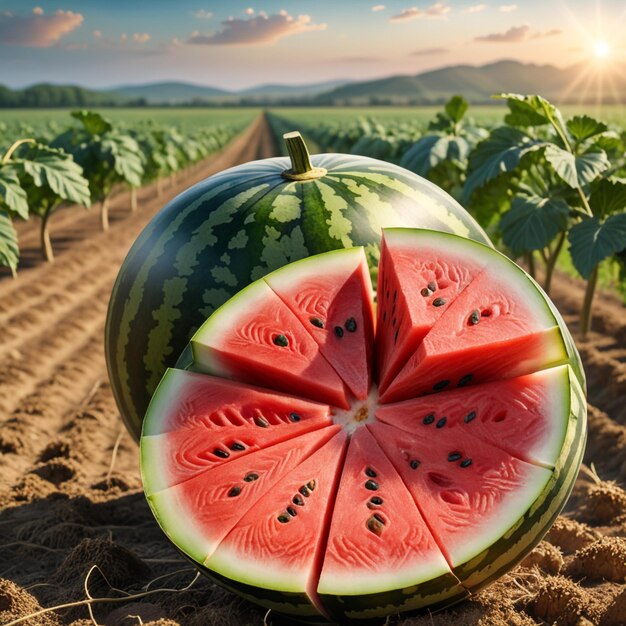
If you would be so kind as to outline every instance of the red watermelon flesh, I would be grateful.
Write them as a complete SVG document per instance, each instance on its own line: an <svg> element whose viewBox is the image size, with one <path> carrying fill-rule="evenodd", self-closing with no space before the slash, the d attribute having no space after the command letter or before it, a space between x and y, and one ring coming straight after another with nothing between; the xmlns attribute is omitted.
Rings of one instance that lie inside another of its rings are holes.
<svg viewBox="0 0 626 626"><path fill-rule="evenodd" d="M210 558L205 561L205 565L220 575L249 585L290 592L307 594L312 604L318 605L316 589L326 533L332 511L331 503L334 499L346 449L347 435L342 431L297 467L284 475L244 516L222 542Z"/></svg>
<svg viewBox="0 0 626 626"><path fill-rule="evenodd" d="M500 275L498 265L483 270L454 300L387 388L381 388L381 400L386 403L404 400L435 391L527 374L542 368L562 364L568 360L561 332L552 314L544 308L520 298L515 280L519 283L530 280L524 275Z"/></svg>
<svg viewBox="0 0 626 626"><path fill-rule="evenodd" d="M145 426L142 446L144 454L158 455L161 461L144 479L144 489L148 495L187 480L211 468L216 467L257 450L331 424L328 406L214 377L178 370L168 370L155 394L158 399L153 410L153 419Z"/></svg>
<svg viewBox="0 0 626 626"><path fill-rule="evenodd" d="M321 254L309 261L296 263L274 272L264 279L298 318L319 346L321 352L341 377L356 399L367 399L371 383L371 349L374 337L373 298L366 259L357 247L339 252L330 258Z"/></svg>
<svg viewBox="0 0 626 626"><path fill-rule="evenodd" d="M231 378L345 408L349 407L345 387L341 379L321 353L317 344L291 311L264 281L257 281L246 288L214 313L208 321L194 336L191 342L195 366L199 371ZM245 306L235 309L230 305L239 298L245 300Z"/></svg>
<svg viewBox="0 0 626 626"><path fill-rule="evenodd" d="M436 435L437 425L444 421L447 433L451 428L468 433L502 449L521 460L552 468L565 439L571 406L558 392L570 385L570 369L566 366L559 366L524 376L426 396L393 404L379 406L375 413L378 420L411 433L423 432L428 436Z"/></svg>
<svg viewBox="0 0 626 626"><path fill-rule="evenodd" d="M327 426L316 431L301 435L296 446L290 441L284 441L275 445L253 452L247 458L239 458L229 463L208 469L192 478L174 486L151 494L148 498L150 504L156 511L171 511L185 519L183 528L163 520L170 529L170 538L190 557L201 563L210 557L223 539L253 505L261 498L286 474L295 468L319 449L340 430L340 426Z"/></svg>
<svg viewBox="0 0 626 626"><path fill-rule="evenodd" d="M541 293L523 271L495 251L451 236L423 230L389 234L398 250L409 249L414 263L408 269L386 242L381 251L382 285L395 285L388 295L379 293L376 354L371 321L371 285L364 269L365 251L339 251L301 261L250 286L216 312L192 339L197 370L284 391L280 393L201 373L168 372L146 415L142 445L142 476L154 513L167 534L219 583L274 611L312 619L327 616L338 622L372 619L425 606L432 609L461 599L515 563L535 545L565 502L584 448L584 400L568 361L557 321ZM369 363L400 370L379 396ZM445 305L435 306L433 297L419 293L431 271ZM383 362L399 327L409 337L393 359ZM402 324L392 322L395 289L395 314L402 308ZM259 475L251 487L245 479L251 472ZM228 497L226 486L244 488ZM344 317L342 337L333 331ZM357 324L352 332L345 327L351 317ZM479 323L468 322L476 309ZM254 467L266 468L263 480ZM276 332L288 341L275 343ZM324 326L309 323L312 315Z"/></svg>
<svg viewBox="0 0 626 626"><path fill-rule="evenodd" d="M426 434L422 430L411 433L379 422L368 426L405 483L449 564L453 568L465 563L493 545L493 535L502 536L519 520L520 513L529 510L553 475L550 470L527 463L480 439L458 429L446 430L445 426L438 431Z"/></svg>

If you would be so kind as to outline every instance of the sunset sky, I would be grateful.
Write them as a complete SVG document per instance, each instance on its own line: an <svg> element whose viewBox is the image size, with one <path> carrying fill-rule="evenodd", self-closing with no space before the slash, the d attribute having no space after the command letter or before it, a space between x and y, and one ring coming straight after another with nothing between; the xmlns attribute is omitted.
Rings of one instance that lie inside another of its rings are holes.
<svg viewBox="0 0 626 626"><path fill-rule="evenodd" d="M362 80L395 74L413 74L436 67L461 63L480 64L504 58L566 66L588 60L598 63L626 63L626 1L561 0L447 1L394 0L382 3L332 0L301 1L287 0L264 0L259 4L235 0L226 2L175 0L53 0L0 0L0 83L16 88L42 81L100 87L165 80L181 80L232 89L272 82L295 84L346 78Z"/></svg>

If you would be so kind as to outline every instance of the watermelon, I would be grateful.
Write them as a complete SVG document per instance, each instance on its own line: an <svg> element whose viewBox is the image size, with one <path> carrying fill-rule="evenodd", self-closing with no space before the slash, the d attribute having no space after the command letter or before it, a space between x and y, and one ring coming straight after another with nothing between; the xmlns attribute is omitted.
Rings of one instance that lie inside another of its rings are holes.
<svg viewBox="0 0 626 626"><path fill-rule="evenodd" d="M121 268L110 299L105 332L105 349L109 376L118 407L131 434L138 440L147 405L166 368L174 365L191 336L214 310L252 281L292 261L334 249L365 246L371 270L377 267L381 226L421 227L450 232L488 244L487 234L459 204L435 185L403 168L370 158L341 154L314 155L311 159L298 132L285 137L292 159L273 158L237 166L210 177L181 194L161 210L138 237Z"/></svg>
<svg viewBox="0 0 626 626"><path fill-rule="evenodd" d="M252 283L214 312L191 339L189 370L169 369L156 390L146 415L140 444L143 487L157 521L179 550L221 585L275 612L304 621L367 622L394 614L442 608L465 599L513 567L540 541L566 502L581 463L586 435L586 405L578 357L563 333L562 321L542 292L521 268L488 246L457 236L421 229L384 229L375 307L364 247L333 251L289 264Z"/></svg>

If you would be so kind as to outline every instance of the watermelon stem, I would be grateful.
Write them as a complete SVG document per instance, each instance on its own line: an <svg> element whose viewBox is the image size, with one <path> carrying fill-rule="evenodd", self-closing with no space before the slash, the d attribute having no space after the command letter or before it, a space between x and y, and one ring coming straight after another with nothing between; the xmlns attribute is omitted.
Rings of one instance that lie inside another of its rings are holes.
<svg viewBox="0 0 626 626"><path fill-rule="evenodd" d="M327 170L323 168L314 167L310 159L310 155L307 147L301 135L298 131L294 131L282 135L291 161L291 168L282 172L283 177L293 180L301 181L318 179L326 174Z"/></svg>

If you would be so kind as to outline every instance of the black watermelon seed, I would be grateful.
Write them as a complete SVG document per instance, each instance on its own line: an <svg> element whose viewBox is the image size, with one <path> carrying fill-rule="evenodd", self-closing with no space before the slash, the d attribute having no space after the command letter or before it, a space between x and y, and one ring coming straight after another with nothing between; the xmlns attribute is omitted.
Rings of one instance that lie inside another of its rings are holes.
<svg viewBox="0 0 626 626"><path fill-rule="evenodd" d="M469 319L469 323L473 325L475 325L479 323L480 319L480 313L478 310L474 310L470 315Z"/></svg>
<svg viewBox="0 0 626 626"><path fill-rule="evenodd" d="M373 516L374 518L384 525L386 523L383 517L377 513L376 512Z"/></svg>
<svg viewBox="0 0 626 626"><path fill-rule="evenodd" d="M383 321L386 321L386 311L383 311Z"/></svg>
<svg viewBox="0 0 626 626"><path fill-rule="evenodd" d="M396 330L394 336L394 345L397 341L399 332L399 328L397 329Z"/></svg>
<svg viewBox="0 0 626 626"><path fill-rule="evenodd" d="M442 380L433 385L433 389L434 391L438 391L442 390L447 387L450 383L450 380Z"/></svg>
<svg viewBox="0 0 626 626"><path fill-rule="evenodd" d="M290 516L293 517L297 516L297 510L290 506L286 509Z"/></svg>
<svg viewBox="0 0 626 626"><path fill-rule="evenodd" d="M347 319L345 323L345 327L347 331L352 333L356 331L357 329L357 324L356 320L352 317Z"/></svg>
<svg viewBox="0 0 626 626"><path fill-rule="evenodd" d="M471 382L473 378L473 374L467 374L460 379L457 385L457 387L462 387L466 385Z"/></svg>
<svg viewBox="0 0 626 626"><path fill-rule="evenodd" d="M414 470L418 468L420 464L420 461L416 459L412 459L414 460L411 460L409 464L410 464L411 469L415 469Z"/></svg>
<svg viewBox="0 0 626 626"><path fill-rule="evenodd" d="M446 300L443 298L437 297L439 298L435 298L432 303L434 305L432 306L438 307L442 306L446 304Z"/></svg>
<svg viewBox="0 0 626 626"><path fill-rule="evenodd" d="M290 517L288 515L282 514L277 517L278 521L282 523L286 523L290 521Z"/></svg>
<svg viewBox="0 0 626 626"><path fill-rule="evenodd" d="M370 479L365 482L365 488L369 490L375 491L378 490L379 486L375 481Z"/></svg>
<svg viewBox="0 0 626 626"><path fill-rule="evenodd" d="M257 473L251 472L247 474L246 475L243 480L246 482L251 482L256 481L259 477Z"/></svg>
<svg viewBox="0 0 626 626"><path fill-rule="evenodd" d="M235 486L231 488L228 493L228 497L234 497L238 496L241 492L241 487L237 486Z"/></svg>
<svg viewBox="0 0 626 626"><path fill-rule="evenodd" d="M310 491L314 491L314 490L316 486L316 481L314 480L312 480L308 482L306 486L307 486Z"/></svg>
<svg viewBox="0 0 626 626"><path fill-rule="evenodd" d="M279 334L274 336L273 341L274 344L281 347L286 347L290 344L286 336L281 334Z"/></svg>
<svg viewBox="0 0 626 626"><path fill-rule="evenodd" d="M457 451L456 451L449 453L448 458L447 458L449 462L453 462L461 459L463 454Z"/></svg>
<svg viewBox="0 0 626 626"><path fill-rule="evenodd" d="M397 320L395 316L392 321L392 326L395 327L397 322Z"/></svg>
<svg viewBox="0 0 626 626"><path fill-rule="evenodd" d="M429 282L428 284L428 288L431 292L435 292L437 290L437 286L436 283L432 282Z"/></svg>
<svg viewBox="0 0 626 626"><path fill-rule="evenodd" d="M433 423L435 419L435 417L434 413L430 413L423 418L422 423L425 425L429 425Z"/></svg>
<svg viewBox="0 0 626 626"><path fill-rule="evenodd" d="M304 501L301 496L297 495L295 495L292 500L292 502L298 506L304 506Z"/></svg>
<svg viewBox="0 0 626 626"><path fill-rule="evenodd" d="M229 446L231 450L236 451L241 451L245 450L245 446L243 444L239 443L234 443L230 446Z"/></svg>
<svg viewBox="0 0 626 626"><path fill-rule="evenodd" d="M476 411L472 411L466 415L463 422L468 423L475 419L476 415Z"/></svg>
<svg viewBox="0 0 626 626"><path fill-rule="evenodd" d="M466 458L460 463L460 467L465 468L471 465L472 464L472 460L470 458Z"/></svg>
<svg viewBox="0 0 626 626"><path fill-rule="evenodd" d="M324 328L324 324L323 322L320 318L316 317L311 317L310 319L310 323L315 326L319 328Z"/></svg>
<svg viewBox="0 0 626 626"><path fill-rule="evenodd" d="M228 458L230 455L227 451L217 448L212 452L216 455L221 458Z"/></svg>
<svg viewBox="0 0 626 626"><path fill-rule="evenodd" d="M436 428L440 429L440 428L444 427L447 421L447 417L445 416L438 420L436 424Z"/></svg>
<svg viewBox="0 0 626 626"><path fill-rule="evenodd" d="M393 302L395 302L397 298L397 290L394 290L393 295Z"/></svg>
<svg viewBox="0 0 626 626"><path fill-rule="evenodd" d="M383 500L381 497L375 496L369 499L370 502L375 505L381 505L383 504Z"/></svg>
<svg viewBox="0 0 626 626"><path fill-rule="evenodd" d="M292 422L297 422L301 420L301 416L297 413L295 412L291 412L289 417Z"/></svg>
<svg viewBox="0 0 626 626"><path fill-rule="evenodd" d="M368 467L365 470L365 474L369 477L374 478L378 475L377 474L372 468Z"/></svg>
<svg viewBox="0 0 626 626"><path fill-rule="evenodd" d="M431 295L431 290L427 287L420 289L420 293L423 297L427 297Z"/></svg>
<svg viewBox="0 0 626 626"><path fill-rule="evenodd" d="M382 534L385 525L373 516L366 521L366 526L370 531L378 536Z"/></svg>
<svg viewBox="0 0 626 626"><path fill-rule="evenodd" d="M302 485L298 490L303 496L308 497L310 496L309 491L305 485Z"/></svg>
<svg viewBox="0 0 626 626"><path fill-rule="evenodd" d="M344 332L342 327L338 326L335 326L334 328L334 332L337 337L339 338L343 337Z"/></svg>
<svg viewBox="0 0 626 626"><path fill-rule="evenodd" d="M265 428L269 426L269 422L262 417L258 416L254 418L254 420L255 424L260 427Z"/></svg>

